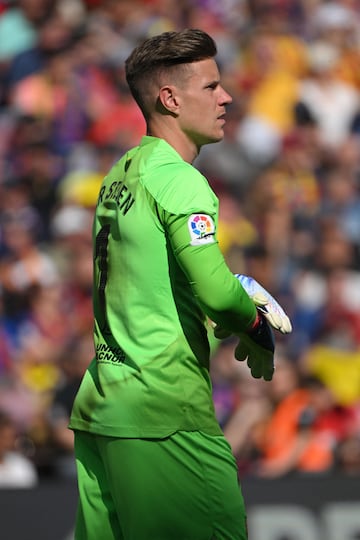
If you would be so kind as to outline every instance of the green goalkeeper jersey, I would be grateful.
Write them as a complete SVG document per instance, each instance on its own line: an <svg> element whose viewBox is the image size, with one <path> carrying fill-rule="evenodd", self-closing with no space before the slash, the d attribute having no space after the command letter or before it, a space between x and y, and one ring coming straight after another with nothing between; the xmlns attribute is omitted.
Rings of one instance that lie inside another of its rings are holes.
<svg viewBox="0 0 360 540"><path fill-rule="evenodd" d="M138 147L131 150L119 160L105 178L100 191L93 225L94 261L94 287L93 291L95 356L86 372L75 400L70 422L71 428L109 436L137 438L164 437L179 430L200 430L211 435L220 434L220 429L215 415L209 371L209 349L206 316L234 332L239 332L250 326L256 315L255 306L225 263L216 240L218 201L205 178L162 139L146 136Z"/></svg>

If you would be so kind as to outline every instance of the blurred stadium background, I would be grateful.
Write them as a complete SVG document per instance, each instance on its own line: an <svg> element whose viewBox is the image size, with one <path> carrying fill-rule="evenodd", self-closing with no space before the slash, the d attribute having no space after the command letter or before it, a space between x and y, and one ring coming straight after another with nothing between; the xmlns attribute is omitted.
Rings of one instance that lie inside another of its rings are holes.
<svg viewBox="0 0 360 540"><path fill-rule="evenodd" d="M92 352L91 282L92 270L91 237L92 213L101 179L112 163L144 134L144 123L125 85L123 63L130 51L143 38L162 31L199 26L215 37L224 86L235 98L227 113L226 136L223 142L204 148L194 164L207 176L220 200L219 242L232 271L252 275L280 301L293 321L293 334L279 337L276 375L270 384L251 380L246 369L234 360L232 341L213 345L212 372L218 418L234 450L248 507L250 540L354 540L360 537L360 277L360 0L27 0L0 0L0 518L0 536L5 540L71 540L76 498L72 435L66 427L72 400Z"/></svg>

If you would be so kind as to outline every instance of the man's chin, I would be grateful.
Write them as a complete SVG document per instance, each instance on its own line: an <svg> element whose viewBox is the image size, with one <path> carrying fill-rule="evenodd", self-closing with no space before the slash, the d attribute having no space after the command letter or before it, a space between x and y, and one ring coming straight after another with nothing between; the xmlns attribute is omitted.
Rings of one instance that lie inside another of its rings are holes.
<svg viewBox="0 0 360 540"><path fill-rule="evenodd" d="M215 137L209 142L211 143L217 143L222 141L224 137L224 134L222 134L222 135L215 138Z"/></svg>
<svg viewBox="0 0 360 540"><path fill-rule="evenodd" d="M216 143L222 141L224 137L224 132L222 131L218 133L213 135L211 138L210 136L207 144Z"/></svg>
<svg viewBox="0 0 360 540"><path fill-rule="evenodd" d="M224 136L224 135L223 131L222 133L218 133L217 135L213 135L205 138L205 136L202 140L198 145L198 148L200 148L205 145L217 143L223 140Z"/></svg>

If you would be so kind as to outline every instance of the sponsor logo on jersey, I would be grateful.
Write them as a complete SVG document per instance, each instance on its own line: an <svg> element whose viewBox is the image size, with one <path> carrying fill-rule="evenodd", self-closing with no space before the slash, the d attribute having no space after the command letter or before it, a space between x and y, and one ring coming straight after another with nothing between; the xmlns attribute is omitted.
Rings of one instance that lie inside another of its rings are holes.
<svg viewBox="0 0 360 540"><path fill-rule="evenodd" d="M96 347L96 358L98 363L105 363L120 364L124 362L126 358L123 350L119 347L112 347L105 344L98 344Z"/></svg>
<svg viewBox="0 0 360 540"><path fill-rule="evenodd" d="M188 222L188 226L190 234L190 245L196 246L215 242L215 225L213 219L209 215L203 214L192 214L189 218Z"/></svg>

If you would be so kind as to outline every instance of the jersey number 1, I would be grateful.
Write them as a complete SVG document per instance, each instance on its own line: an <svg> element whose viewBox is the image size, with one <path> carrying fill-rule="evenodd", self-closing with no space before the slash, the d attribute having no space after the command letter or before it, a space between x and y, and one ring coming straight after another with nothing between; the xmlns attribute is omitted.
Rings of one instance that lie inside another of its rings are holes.
<svg viewBox="0 0 360 540"><path fill-rule="evenodd" d="M108 244L110 229L110 225L108 224L101 228L96 237L95 254L95 261L97 262L99 271L98 287L98 291L99 305L103 315L104 319L104 325L106 329L108 327L106 317L106 308L105 291L108 274Z"/></svg>

